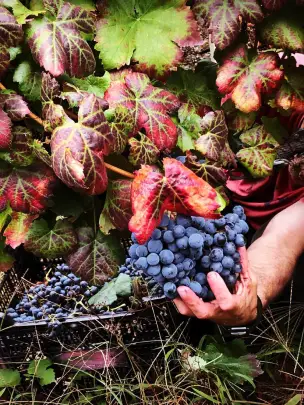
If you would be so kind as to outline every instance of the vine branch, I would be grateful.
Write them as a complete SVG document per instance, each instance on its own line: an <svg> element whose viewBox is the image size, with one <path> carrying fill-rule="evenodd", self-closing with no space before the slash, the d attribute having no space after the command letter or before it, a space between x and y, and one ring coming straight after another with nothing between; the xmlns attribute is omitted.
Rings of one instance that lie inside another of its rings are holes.
<svg viewBox="0 0 304 405"><path fill-rule="evenodd" d="M126 171L117 167L112 165L105 162L105 166L107 169L117 173L125 177L127 177L131 179L133 179L135 178L134 174ZM44 126L43 121L42 119L35 114L30 111L28 114L28 116L39 124L39 125ZM77 116L74 113L66 111L69 116L73 118ZM0 81L0 90L6 90L6 88Z"/></svg>

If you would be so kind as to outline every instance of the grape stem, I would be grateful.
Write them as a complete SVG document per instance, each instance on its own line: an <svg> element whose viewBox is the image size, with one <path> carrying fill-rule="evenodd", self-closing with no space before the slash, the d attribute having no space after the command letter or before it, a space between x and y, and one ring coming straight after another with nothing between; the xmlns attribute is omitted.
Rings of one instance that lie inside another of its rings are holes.
<svg viewBox="0 0 304 405"><path fill-rule="evenodd" d="M127 177L134 180L135 176L133 173L131 173L117 167L112 165L105 162L105 167L109 170L110 170L125 177ZM39 125L44 126L43 124L43 120L35 114L29 111L28 116L39 124ZM72 112L66 111L67 115L68 115L72 118L77 118L75 114ZM0 81L0 90L6 90L6 88Z"/></svg>

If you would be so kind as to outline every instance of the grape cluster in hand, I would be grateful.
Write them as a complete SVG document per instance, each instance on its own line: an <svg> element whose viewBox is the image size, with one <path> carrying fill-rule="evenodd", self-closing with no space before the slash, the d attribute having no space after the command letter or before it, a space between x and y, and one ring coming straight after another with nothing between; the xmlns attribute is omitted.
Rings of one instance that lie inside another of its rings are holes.
<svg viewBox="0 0 304 405"><path fill-rule="evenodd" d="M208 284L206 274L210 271L214 271L220 274L228 287L232 292L242 267L240 261L240 255L236 249L245 245L245 235L249 229L242 206L235 206L232 212L216 220L208 220L202 217L191 217L178 214L175 219L171 219L165 214L159 228L156 228L147 243L143 245L138 244L135 235L131 235L133 243L129 250L129 257L126 261L126 265L120 267L120 271L138 275L142 273L146 277L150 277L159 284L165 296L171 299L177 298L177 286L187 286L200 297L207 301L213 300L214 296Z"/></svg>
<svg viewBox="0 0 304 405"><path fill-rule="evenodd" d="M17 304L15 308L8 308L6 314L15 322L23 323L32 321L41 320L46 321L50 330L50 337L55 337L57 332L61 330L61 321L70 316L78 315L87 313L88 304L87 300L98 292L98 287L89 285L86 281L83 281L73 273L72 273L67 265L57 265L56 270L52 276L46 284L39 284L30 288L25 292L21 301Z"/></svg>

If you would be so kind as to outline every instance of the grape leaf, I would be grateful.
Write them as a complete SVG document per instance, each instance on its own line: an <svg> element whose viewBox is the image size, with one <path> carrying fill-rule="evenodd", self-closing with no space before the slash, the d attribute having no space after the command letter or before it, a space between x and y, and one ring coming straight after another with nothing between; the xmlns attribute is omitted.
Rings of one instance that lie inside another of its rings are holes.
<svg viewBox="0 0 304 405"><path fill-rule="evenodd" d="M11 217L11 221L5 230L3 234L6 238L6 245L10 245L14 249L23 243L24 243L28 233L33 221L38 217L38 214L25 214L21 212L12 212Z"/></svg>
<svg viewBox="0 0 304 405"><path fill-rule="evenodd" d="M19 371L10 369L1 369L0 372L0 388L13 387L14 387L20 384L21 380L21 377ZM1 263L1 258L0 261Z"/></svg>
<svg viewBox="0 0 304 405"><path fill-rule="evenodd" d="M216 77L216 66L213 62L209 62L201 63L195 72L179 69L171 74L166 83L166 86L172 93L177 95L181 100L193 106L198 110L202 109L202 106L208 106L215 110L220 107L220 97L216 86L214 85Z"/></svg>
<svg viewBox="0 0 304 405"><path fill-rule="evenodd" d="M227 124L229 129L236 132L246 130L250 128L254 123L256 119L256 114L257 113L253 112L247 114L242 112L243 111L236 110L226 115L227 119Z"/></svg>
<svg viewBox="0 0 304 405"><path fill-rule="evenodd" d="M89 304L95 306L100 307L109 306L116 302L119 296L130 296L132 292L132 281L130 276L126 274L119 274L117 278L107 283L103 286L99 292L89 299Z"/></svg>
<svg viewBox="0 0 304 405"><path fill-rule="evenodd" d="M107 187L107 175L103 157L111 152L113 137L103 111L101 99L92 94L81 102L78 114L78 124L71 120L67 121L63 126L57 127L53 133L51 141L52 158L53 168L57 176L68 186L85 192L92 195L103 193Z"/></svg>
<svg viewBox="0 0 304 405"><path fill-rule="evenodd" d="M217 48L222 50L230 45L237 37L240 31L240 17L244 20L251 23L259 23L263 18L263 14L261 8L256 0L221 0L223 1L215 0L196 0L193 10L198 19L202 19L204 23L203 28L207 24L211 33L211 41L215 44Z"/></svg>
<svg viewBox="0 0 304 405"><path fill-rule="evenodd" d="M118 265L122 263L124 259L124 251L118 239L111 235L107 236L103 235L99 230L95 236L93 229L89 227L82 227L77 230L79 245L78 249L73 253L67 257L67 262L71 269L83 279L93 284L103 284L109 277L113 277L117 273Z"/></svg>
<svg viewBox="0 0 304 405"><path fill-rule="evenodd" d="M40 72L34 72L32 67L30 63L25 61L18 65L18 66L15 70L13 78L14 82L17 82L19 86L19 89L29 101L35 101L40 100L41 92L41 82L42 80Z"/></svg>
<svg viewBox="0 0 304 405"><path fill-rule="evenodd" d="M129 230L135 233L139 243L145 243L151 235L153 231L160 223L166 208L165 201L167 197L167 186L165 176L152 166L142 166L142 168L136 172L136 176L132 183L131 198L133 215L129 223Z"/></svg>
<svg viewBox="0 0 304 405"><path fill-rule="evenodd" d="M6 205L9 202L12 209L15 211L27 213L39 213L45 209L47 200L51 196L56 180L53 171L48 167L42 163L37 163L27 167L14 167L4 162L0 162L0 206Z"/></svg>
<svg viewBox="0 0 304 405"><path fill-rule="evenodd" d="M285 69L285 73L284 80L282 85L279 89L276 94L275 101L276 106L281 108L285 110L294 110L300 112L304 112L304 84L303 80L304 70L304 66L300 65L302 66L296 67L290 67Z"/></svg>
<svg viewBox="0 0 304 405"><path fill-rule="evenodd" d="M105 230L102 227L106 216L115 228L121 231L128 229L128 224L130 219L132 215L131 202L131 190L132 180L114 180L109 183L107 191L106 201L105 202L101 217L100 229L107 234L107 226Z"/></svg>
<svg viewBox="0 0 304 405"><path fill-rule="evenodd" d="M52 167L52 162L51 157L47 151L44 147L42 142L36 139L34 139L32 145L31 144L32 151L36 158L45 163L47 166Z"/></svg>
<svg viewBox="0 0 304 405"><path fill-rule="evenodd" d="M201 129L201 117L197 114L196 114L195 110L191 105L187 104L182 104L178 111L178 117L179 121L178 130L178 135L177 146L184 152L191 149L195 149L194 140L198 139Z"/></svg>
<svg viewBox="0 0 304 405"><path fill-rule="evenodd" d="M17 166L28 166L32 164L35 158L35 157L32 151L31 145L33 141L32 134L30 130L25 127L19 126L15 126L12 131L12 145L10 150L5 152L0 152L0 158L4 160Z"/></svg>
<svg viewBox="0 0 304 405"><path fill-rule="evenodd" d="M56 19L55 21L51 16L37 19L30 24L28 35L28 43L33 56L40 65L54 76L58 76L66 72L71 76L80 77L94 72L96 63L92 50L80 33L92 34L94 30L94 15L90 12L79 7L66 2L58 2L55 0L44 0L45 7Z"/></svg>
<svg viewBox="0 0 304 405"><path fill-rule="evenodd" d="M118 106L115 110L113 114L109 123L112 135L113 135L113 143L111 149L113 153L120 154L125 150L128 141L128 137L130 133L134 127L134 120L132 115L130 114L128 109L122 106Z"/></svg>
<svg viewBox="0 0 304 405"><path fill-rule="evenodd" d="M231 98L237 108L245 113L256 111L261 107L261 93L268 94L279 85L284 75L283 71L279 67L279 59L277 54L273 52L263 52L254 57L249 62L247 51L244 45L240 45L234 50L226 56L222 65L219 69L216 83L220 92L227 95Z"/></svg>
<svg viewBox="0 0 304 405"><path fill-rule="evenodd" d="M4 210L0 212L0 232L2 232L3 228L6 226L10 219L10 217L13 211L12 210L8 204L4 209Z"/></svg>
<svg viewBox="0 0 304 405"><path fill-rule="evenodd" d="M11 119L13 121L17 121L22 120L25 116L29 114L30 111L27 104L23 98L23 97L14 93L10 93L2 92L0 94L0 105L2 109L6 112Z"/></svg>
<svg viewBox="0 0 304 405"><path fill-rule="evenodd" d="M290 13L284 9L282 12L273 14L264 20L263 24L259 27L259 31L262 39L265 43L270 44L274 47L281 49L281 48L295 52L304 52L304 30L303 26L301 12L299 15L295 15L294 10Z"/></svg>
<svg viewBox="0 0 304 405"><path fill-rule="evenodd" d="M54 99L58 98L60 95L60 88L59 84L55 78L52 78L50 74L42 72L42 77L41 90L42 112L42 118L44 121L44 128L46 131L51 132L57 127L64 124L64 123L68 118L62 106L54 103Z"/></svg>
<svg viewBox="0 0 304 405"><path fill-rule="evenodd" d="M27 234L24 246L26 250L31 252L38 257L45 257L51 259L57 258L72 253L76 248L78 244L77 235L71 223L67 220L57 220L53 228L50 228L46 220L42 219L34 221Z"/></svg>
<svg viewBox="0 0 304 405"><path fill-rule="evenodd" d="M25 24L27 21L28 17L33 16L37 16L42 13L44 13L43 7L39 10L31 10L26 7L18 0L0 0L0 5L9 8L11 8L13 13L16 18L17 22L20 24Z"/></svg>
<svg viewBox="0 0 304 405"><path fill-rule="evenodd" d="M12 140L11 121L7 114L0 108L0 149L7 149L11 147Z"/></svg>
<svg viewBox="0 0 304 405"><path fill-rule="evenodd" d="M129 230L135 233L139 243L145 243L151 235L153 231L160 223L165 210L173 211L188 215L193 215L204 216L208 218L217 218L219 214L216 212L219 206L216 201L216 191L207 183L202 179L197 176L180 162L175 159L165 158L163 162L165 171L165 176L156 169L150 166L143 166L137 173L132 185L131 198L133 215L129 223Z"/></svg>
<svg viewBox="0 0 304 405"><path fill-rule="evenodd" d="M223 148L227 140L228 134L228 129L225 120L225 116L223 111L217 111L213 112L210 112L204 116L201 120L201 135L195 143L195 148L203 154L208 159L215 161L219 161Z"/></svg>
<svg viewBox="0 0 304 405"><path fill-rule="evenodd" d="M74 77L70 78L67 78L67 82L72 84L76 86L78 89L95 95L102 98L104 96L104 92L107 90L110 85L110 75L108 72L104 72L106 73L101 77L91 75L84 78L79 79Z"/></svg>
<svg viewBox="0 0 304 405"><path fill-rule="evenodd" d="M215 162L211 162L207 160L199 161L195 155L191 154L191 152L187 152L187 159L185 165L187 167L195 173L196 175L204 180L212 186L215 187L221 184L225 184L228 178L227 171L221 167L220 167L219 163Z"/></svg>
<svg viewBox="0 0 304 405"><path fill-rule="evenodd" d="M105 94L105 98L108 102L111 108L122 106L126 107L133 116L135 124L134 133L136 133L140 130L144 129L148 138L157 146L159 150L170 150L175 146L177 138L177 129L174 123L168 114L177 110L180 104L178 98L169 92L152 86L147 75L140 73L129 73L119 80L114 80Z"/></svg>
<svg viewBox="0 0 304 405"><path fill-rule="evenodd" d="M176 66L182 59L183 53L180 47L201 45L202 43L197 25L193 15L185 0L168 0L164 2L160 0L131 0L127 2L120 0L110 0L104 4L100 3L100 9L101 17L97 23L96 48L99 52L105 69L119 68L132 62L138 62L136 69L160 77Z"/></svg>
<svg viewBox="0 0 304 405"><path fill-rule="evenodd" d="M268 10L277 10L281 8L287 1L288 0L262 0L262 3L264 7Z"/></svg>
<svg viewBox="0 0 304 405"><path fill-rule="evenodd" d="M280 144L284 144L287 139L289 135L288 131L287 130L281 123L279 118L278 117L274 117L272 118L267 116L263 116L261 119L262 122L265 130Z"/></svg>
<svg viewBox="0 0 304 405"><path fill-rule="evenodd" d="M38 378L41 386L47 385L56 382L55 374L54 369L49 367L53 364L49 359L43 359L39 360L32 360L29 364L27 372L31 376Z"/></svg>
<svg viewBox="0 0 304 405"><path fill-rule="evenodd" d="M160 154L158 148L154 144L148 137L141 133L139 133L140 140L134 138L130 138L129 141L130 149L128 158L131 164L136 167L140 167L142 165L148 165L156 163L158 159Z"/></svg>
<svg viewBox="0 0 304 405"><path fill-rule="evenodd" d="M22 26L18 24L14 16L5 8L0 6L0 77L6 71L9 65L10 59L9 47L15 47L23 40L23 35Z"/></svg>
<svg viewBox="0 0 304 405"><path fill-rule="evenodd" d="M5 272L9 270L10 270L13 265L14 261L14 258L7 253L4 249L5 249L5 244L3 239L0 235L0 272ZM1 383L1 376L0 378L0 385Z"/></svg>
<svg viewBox="0 0 304 405"><path fill-rule="evenodd" d="M236 156L239 162L244 166L245 166L252 176L257 178L262 177L267 177L272 173L274 161L276 157L276 150L279 145L275 139L265 130L264 126L260 125L261 126L256 126L240 135L240 139L245 145L249 145L239 151Z"/></svg>

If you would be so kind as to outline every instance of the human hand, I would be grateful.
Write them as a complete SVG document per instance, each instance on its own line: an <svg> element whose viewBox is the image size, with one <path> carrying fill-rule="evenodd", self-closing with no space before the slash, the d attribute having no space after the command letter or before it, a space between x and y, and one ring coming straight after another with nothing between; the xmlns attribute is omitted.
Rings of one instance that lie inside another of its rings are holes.
<svg viewBox="0 0 304 405"><path fill-rule="evenodd" d="M176 298L174 302L179 312L184 315L196 317L200 319L208 319L220 324L230 326L245 325L253 321L257 315L257 285L255 277L250 271L248 264L247 249L243 247L238 249L241 256L242 271L235 287L235 293L231 294L224 281L218 273L214 272L208 273L207 278L211 289L216 299L210 302L205 302L200 298L190 289L184 286L178 287L178 291L180 298Z"/></svg>

